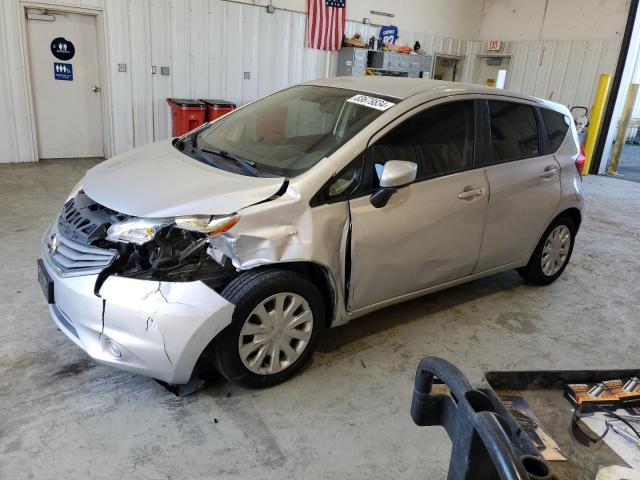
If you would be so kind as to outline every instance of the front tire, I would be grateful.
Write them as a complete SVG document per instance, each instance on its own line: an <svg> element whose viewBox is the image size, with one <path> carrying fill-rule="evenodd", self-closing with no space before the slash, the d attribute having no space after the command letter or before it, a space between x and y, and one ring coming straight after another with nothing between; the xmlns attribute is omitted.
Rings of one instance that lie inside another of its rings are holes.
<svg viewBox="0 0 640 480"><path fill-rule="evenodd" d="M553 282L562 274L570 259L573 250L576 232L576 227L574 222L569 216L563 215L554 220L544 233L529 261L526 266L517 270L523 279L528 283L538 285L547 285Z"/></svg>
<svg viewBox="0 0 640 480"><path fill-rule="evenodd" d="M315 349L325 316L323 299L317 288L303 276L287 270L262 270L246 272L235 278L221 293L224 298L236 305L231 324L215 339L213 347L215 363L220 373L232 383L247 388L265 388L284 382L300 370L309 360Z"/></svg>

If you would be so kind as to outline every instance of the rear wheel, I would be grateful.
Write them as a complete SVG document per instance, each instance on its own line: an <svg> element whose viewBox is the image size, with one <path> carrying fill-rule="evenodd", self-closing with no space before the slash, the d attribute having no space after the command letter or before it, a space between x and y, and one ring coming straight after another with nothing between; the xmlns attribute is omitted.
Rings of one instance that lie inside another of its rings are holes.
<svg viewBox="0 0 640 480"><path fill-rule="evenodd" d="M283 382L299 371L310 358L316 346L319 333L324 322L324 306L320 291L308 280L299 274L284 270L264 270L244 273L232 281L222 292L223 296L236 306L231 324L214 341L214 356L217 368L232 383L249 388L264 388Z"/></svg>
<svg viewBox="0 0 640 480"><path fill-rule="evenodd" d="M539 285L548 285L557 279L562 273L566 267L571 256L574 244L576 229L575 225L571 218L563 215L552 222L543 235L534 252L529 262L525 267L518 269L519 273L526 282Z"/></svg>

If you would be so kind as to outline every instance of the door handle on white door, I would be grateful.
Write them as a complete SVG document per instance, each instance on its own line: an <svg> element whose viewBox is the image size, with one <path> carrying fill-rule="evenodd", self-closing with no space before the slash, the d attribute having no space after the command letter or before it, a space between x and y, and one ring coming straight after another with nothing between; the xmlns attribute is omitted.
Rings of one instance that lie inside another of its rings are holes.
<svg viewBox="0 0 640 480"><path fill-rule="evenodd" d="M558 168L550 166L545 168L545 169L540 175L541 178L546 179L553 177L558 172Z"/></svg>
<svg viewBox="0 0 640 480"><path fill-rule="evenodd" d="M98 93L101 92L101 88L99 86L95 85L94 84L91 88L91 89L94 93Z"/></svg>
<svg viewBox="0 0 640 480"><path fill-rule="evenodd" d="M463 192L462 192L458 194L458 198L464 200L469 200L483 195L484 193L484 189L482 188L466 187Z"/></svg>

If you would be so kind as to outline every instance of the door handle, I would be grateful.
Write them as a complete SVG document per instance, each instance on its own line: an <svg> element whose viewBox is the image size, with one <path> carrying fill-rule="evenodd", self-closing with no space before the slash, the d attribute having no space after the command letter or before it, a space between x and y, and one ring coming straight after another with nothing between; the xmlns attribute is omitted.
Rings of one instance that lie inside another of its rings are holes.
<svg viewBox="0 0 640 480"><path fill-rule="evenodd" d="M91 89L94 93L98 93L101 92L101 88L99 86L95 85L94 84L91 88Z"/></svg>
<svg viewBox="0 0 640 480"><path fill-rule="evenodd" d="M545 169L540 175L541 178L546 179L550 178L554 176L555 176L558 171L558 168L551 166L549 166L545 168Z"/></svg>
<svg viewBox="0 0 640 480"><path fill-rule="evenodd" d="M458 198L462 200L469 200L483 195L484 193L484 188L483 188L466 187L464 191L458 194Z"/></svg>

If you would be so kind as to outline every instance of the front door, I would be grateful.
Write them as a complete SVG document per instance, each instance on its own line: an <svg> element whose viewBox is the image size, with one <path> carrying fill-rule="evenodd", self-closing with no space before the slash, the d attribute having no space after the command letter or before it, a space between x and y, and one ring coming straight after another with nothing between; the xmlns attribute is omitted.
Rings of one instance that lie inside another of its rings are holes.
<svg viewBox="0 0 640 480"><path fill-rule="evenodd" d="M104 157L104 149L97 27L96 16L54 11L27 19L28 52L39 155L41 159L54 158Z"/></svg>
<svg viewBox="0 0 640 480"><path fill-rule="evenodd" d="M373 208L367 195L350 201L351 221L351 276L348 308L355 310L469 275L472 271L478 258L488 197L488 185L483 169L474 167L475 121L475 101L470 100L444 101L397 120L382 134L374 138L366 153L365 178L372 177L371 189L375 190L384 164L389 160L407 160L419 165L416 182L398 191L383 208Z"/></svg>
<svg viewBox="0 0 640 480"><path fill-rule="evenodd" d="M531 254L540 237L553 218L561 200L560 166L553 155L543 155L541 137L539 133L538 120L533 107L523 103L490 100L488 104L490 120L490 143L488 164L486 171L491 191L482 249L476 272L480 272L519 261Z"/></svg>

